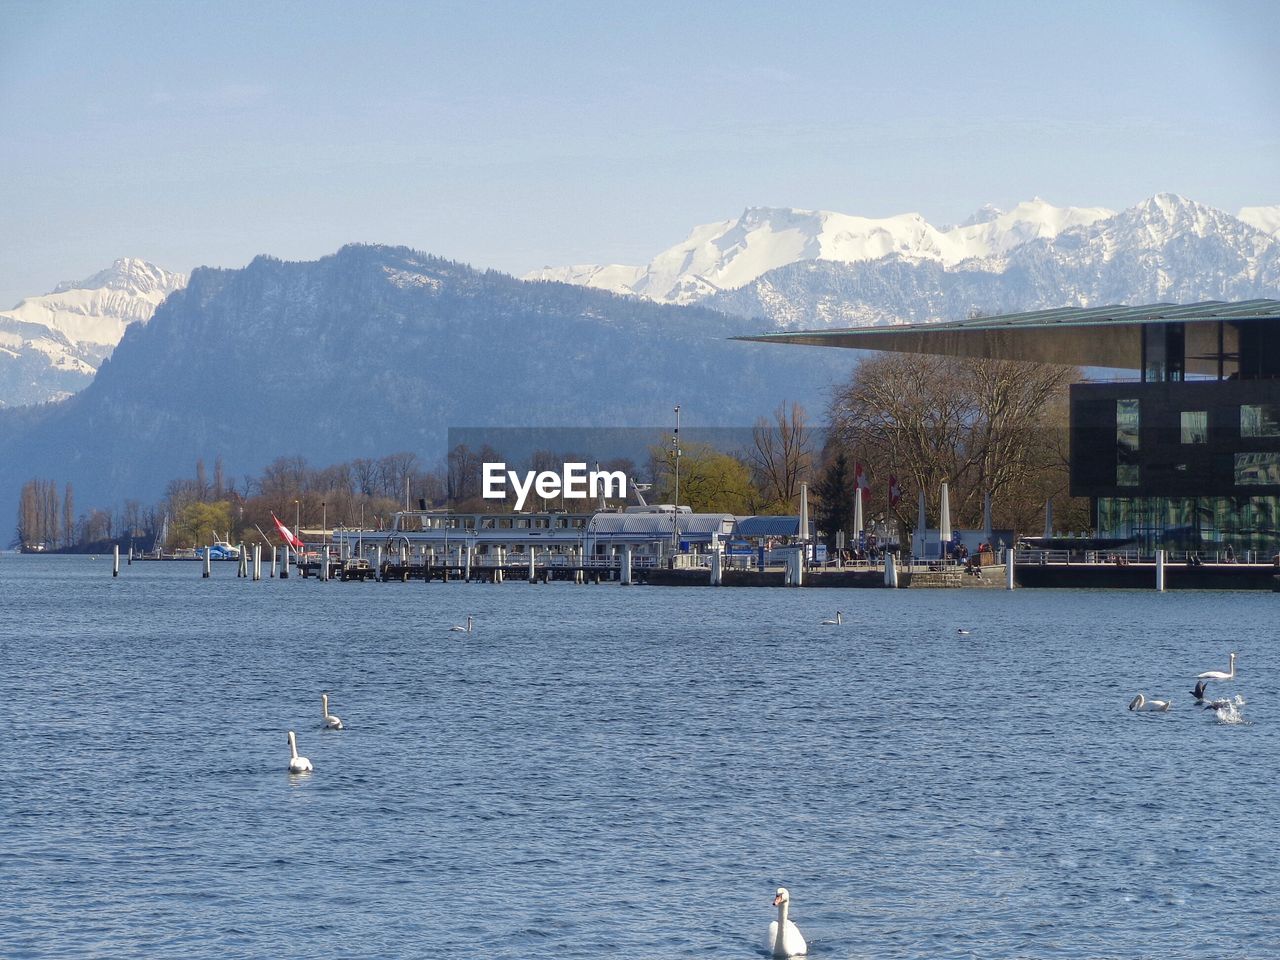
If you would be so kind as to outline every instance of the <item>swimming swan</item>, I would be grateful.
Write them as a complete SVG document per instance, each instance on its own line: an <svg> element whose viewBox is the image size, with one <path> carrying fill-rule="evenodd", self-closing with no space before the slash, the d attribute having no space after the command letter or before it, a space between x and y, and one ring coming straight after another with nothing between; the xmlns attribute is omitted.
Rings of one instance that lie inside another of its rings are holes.
<svg viewBox="0 0 1280 960"><path fill-rule="evenodd" d="M807 944L797 927L788 917L789 891L785 888L779 887L772 904L778 908L778 919L770 923L765 947L773 957L787 957L807 954Z"/></svg>
<svg viewBox="0 0 1280 960"><path fill-rule="evenodd" d="M1158 711L1165 712L1169 710L1171 706L1171 701L1167 701L1155 699L1148 700L1140 691L1127 707L1131 711Z"/></svg>
<svg viewBox="0 0 1280 960"><path fill-rule="evenodd" d="M328 697L328 693L322 693L323 725L324 729L339 730L343 730L343 724L340 718L329 713Z"/></svg>
<svg viewBox="0 0 1280 960"><path fill-rule="evenodd" d="M820 621L820 625L842 625L842 612L838 610L836 613L835 619L825 619Z"/></svg>
<svg viewBox="0 0 1280 960"><path fill-rule="evenodd" d="M1228 672L1216 671L1208 671L1197 675L1197 679L1202 680L1221 680L1219 681L1232 680L1235 678L1235 669L1236 653L1232 651L1229 655L1230 668Z"/></svg>
<svg viewBox="0 0 1280 960"><path fill-rule="evenodd" d="M297 751L295 733L291 729L288 733L288 741L291 752L291 759L288 767L289 773L297 773L310 772L314 769L311 761L307 758L300 756Z"/></svg>
<svg viewBox="0 0 1280 960"><path fill-rule="evenodd" d="M449 628L449 632L456 632L473 633L473 617L468 615L465 626L458 625L454 625Z"/></svg>

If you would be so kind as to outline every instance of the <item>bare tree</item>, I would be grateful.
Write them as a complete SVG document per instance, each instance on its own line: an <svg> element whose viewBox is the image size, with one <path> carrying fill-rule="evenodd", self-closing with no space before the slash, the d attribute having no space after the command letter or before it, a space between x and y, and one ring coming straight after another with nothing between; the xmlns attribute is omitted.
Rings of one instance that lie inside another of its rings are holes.
<svg viewBox="0 0 1280 960"><path fill-rule="evenodd" d="M780 405L774 413L772 421L760 417L753 430L753 449L748 453L755 483L764 501L761 512L793 509L800 492L800 483L808 481L813 469L812 432L808 426L806 413L798 403Z"/></svg>
<svg viewBox="0 0 1280 960"><path fill-rule="evenodd" d="M1065 466L1058 441L1061 431L1054 412L1065 408L1066 388L1080 373L1074 368L1042 364L929 356L883 354L863 360L848 383L836 390L829 410L834 440L870 467L870 476L880 478L871 493L882 509L887 509L884 480L896 474L906 496L892 511L903 526L914 527L915 493L924 489L932 497L945 479L949 482L953 517L957 523L980 523L983 495L989 492L1005 523L1026 524L1024 504L1037 499L1045 485L1065 484Z"/></svg>
<svg viewBox="0 0 1280 960"><path fill-rule="evenodd" d="M62 531L63 535L63 547L73 546L75 539L75 520L73 488L71 482L66 482L62 507L63 513Z"/></svg>

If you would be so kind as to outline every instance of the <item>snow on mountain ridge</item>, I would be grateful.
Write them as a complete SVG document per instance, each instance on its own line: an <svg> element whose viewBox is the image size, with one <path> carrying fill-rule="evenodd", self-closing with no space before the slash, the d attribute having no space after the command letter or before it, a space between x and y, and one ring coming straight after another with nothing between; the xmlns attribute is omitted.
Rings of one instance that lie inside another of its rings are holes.
<svg viewBox="0 0 1280 960"><path fill-rule="evenodd" d="M50 293L23 299L14 309L0 312L0 342L7 356L0 357L0 406L59 399L92 378L103 359L110 355L130 324L148 322L158 305L172 292L185 286L188 278L184 274L171 273L140 259L125 258L81 281L61 282Z"/></svg>
<svg viewBox="0 0 1280 960"><path fill-rule="evenodd" d="M525 279L559 280L672 303L692 303L713 292L740 288L773 269L803 260L825 260L848 263L876 260L890 255L937 261L949 268L967 260L997 258L1033 239L1053 237L1065 229L1090 224L1115 214L1106 208L1058 208L1036 197L1006 213L988 206L960 226L941 230L915 212L880 218L870 218L833 212L785 208L749 207L736 219L697 226L686 240L662 252L643 267L585 265L566 268L548 268L526 275Z"/></svg>
<svg viewBox="0 0 1280 960"><path fill-rule="evenodd" d="M1280 240L1280 204L1268 206L1254 206L1241 208L1236 215L1238 219Z"/></svg>

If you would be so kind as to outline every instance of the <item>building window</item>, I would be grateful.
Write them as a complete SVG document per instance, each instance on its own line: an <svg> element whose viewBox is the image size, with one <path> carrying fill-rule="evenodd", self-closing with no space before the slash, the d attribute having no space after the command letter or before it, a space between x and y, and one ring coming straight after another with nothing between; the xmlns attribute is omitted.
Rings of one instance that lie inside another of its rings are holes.
<svg viewBox="0 0 1280 960"><path fill-rule="evenodd" d="M1181 444L1203 444L1207 442L1207 411L1181 411Z"/></svg>
<svg viewBox="0 0 1280 960"><path fill-rule="evenodd" d="M1240 485L1273 485L1280 486L1280 453L1272 452L1268 453L1235 453L1235 484Z"/></svg>
<svg viewBox="0 0 1280 960"><path fill-rule="evenodd" d="M1132 452L1139 450L1140 406L1139 400L1133 399L1123 399L1116 402L1116 429L1117 445L1120 450Z"/></svg>
<svg viewBox="0 0 1280 960"><path fill-rule="evenodd" d="M1240 412L1240 431L1242 437L1280 437L1280 404L1263 404L1249 405L1241 405Z"/></svg>
<svg viewBox="0 0 1280 960"><path fill-rule="evenodd" d="M1117 465L1116 482L1117 486L1136 486L1139 482L1139 468L1137 462L1137 454L1140 444L1140 405L1137 399L1122 399L1116 401L1116 433Z"/></svg>

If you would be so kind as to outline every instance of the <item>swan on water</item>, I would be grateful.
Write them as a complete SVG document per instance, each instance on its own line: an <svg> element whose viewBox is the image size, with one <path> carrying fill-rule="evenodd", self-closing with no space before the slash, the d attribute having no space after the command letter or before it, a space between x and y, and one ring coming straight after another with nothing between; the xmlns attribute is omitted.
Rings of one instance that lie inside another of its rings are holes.
<svg viewBox="0 0 1280 960"><path fill-rule="evenodd" d="M842 625L842 611L837 610L836 613L835 619L825 619L820 621L820 625Z"/></svg>
<svg viewBox="0 0 1280 960"><path fill-rule="evenodd" d="M339 730L343 730L343 724L340 718L329 713L329 698L327 693L322 693L323 729Z"/></svg>
<svg viewBox="0 0 1280 960"><path fill-rule="evenodd" d="M309 759L298 754L296 744L296 739L294 731L290 730L288 733L288 741L291 753L291 759L289 763L288 769L290 773L295 773L312 772L313 766Z"/></svg>
<svg viewBox="0 0 1280 960"><path fill-rule="evenodd" d="M777 889L773 904L778 910L778 918L770 923L765 947L773 957L801 956L807 953L807 944L794 922L788 919L789 891L781 887Z"/></svg>
<svg viewBox="0 0 1280 960"><path fill-rule="evenodd" d="M1229 671L1225 672L1221 671L1207 671L1197 675L1197 680L1217 680L1221 681L1232 680L1235 678L1235 671L1236 653L1232 651L1229 655Z"/></svg>
<svg viewBox="0 0 1280 960"><path fill-rule="evenodd" d="M1156 699L1148 699L1140 691L1127 707L1131 711L1168 711L1171 706L1171 701L1160 700Z"/></svg>
<svg viewBox="0 0 1280 960"><path fill-rule="evenodd" d="M468 615L465 626L455 624L449 628L449 632L456 632L473 633L473 616Z"/></svg>

